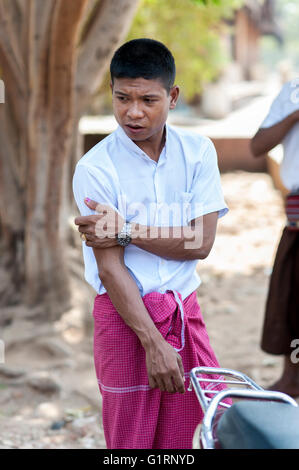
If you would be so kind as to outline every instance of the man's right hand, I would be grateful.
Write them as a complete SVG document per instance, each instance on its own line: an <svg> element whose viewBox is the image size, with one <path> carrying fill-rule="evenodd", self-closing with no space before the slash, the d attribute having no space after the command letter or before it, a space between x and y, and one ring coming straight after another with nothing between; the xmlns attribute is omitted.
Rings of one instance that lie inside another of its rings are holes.
<svg viewBox="0 0 299 470"><path fill-rule="evenodd" d="M115 308L124 321L138 337L146 353L146 365L150 387L173 393L177 392L181 393L185 393L184 380L184 370L181 357L176 351L163 337L158 330L145 306L136 283L128 271L124 263L124 248L119 246L103 249L93 248L101 280Z"/></svg>
<svg viewBox="0 0 299 470"><path fill-rule="evenodd" d="M181 357L171 345L166 340L162 339L158 342L145 349L146 353L146 363L150 388L158 388L162 391L166 391L170 393L185 393L184 378L184 370Z"/></svg>

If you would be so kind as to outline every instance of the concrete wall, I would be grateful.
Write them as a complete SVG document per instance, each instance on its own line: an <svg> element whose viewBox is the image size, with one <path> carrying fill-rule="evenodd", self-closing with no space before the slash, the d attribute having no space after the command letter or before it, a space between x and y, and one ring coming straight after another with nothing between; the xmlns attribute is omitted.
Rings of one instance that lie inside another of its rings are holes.
<svg viewBox="0 0 299 470"><path fill-rule="evenodd" d="M254 158L251 152L249 144L250 140L249 138L216 138L212 137L211 139L215 146L218 156L218 162L219 168L222 173L231 171L240 170L254 172L267 172L267 164L266 157ZM86 134L84 138L84 152L86 152L106 136L103 134Z"/></svg>

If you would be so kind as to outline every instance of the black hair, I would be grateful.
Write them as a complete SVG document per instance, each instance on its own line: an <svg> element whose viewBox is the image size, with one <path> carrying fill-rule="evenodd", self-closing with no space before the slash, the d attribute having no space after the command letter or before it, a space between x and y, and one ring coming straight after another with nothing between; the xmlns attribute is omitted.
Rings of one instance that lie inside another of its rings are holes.
<svg viewBox="0 0 299 470"><path fill-rule="evenodd" d="M115 53L111 61L110 68L111 80L113 85L114 78L133 78L156 79L160 79L168 94L174 83L176 71L174 58L168 48L162 42L147 38L142 38L138 39L134 39L122 45Z"/></svg>

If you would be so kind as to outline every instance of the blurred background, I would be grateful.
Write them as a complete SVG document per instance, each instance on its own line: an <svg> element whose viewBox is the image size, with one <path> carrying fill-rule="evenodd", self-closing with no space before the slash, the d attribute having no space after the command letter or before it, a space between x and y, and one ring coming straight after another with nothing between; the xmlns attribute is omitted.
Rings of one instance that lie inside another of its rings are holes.
<svg viewBox="0 0 299 470"><path fill-rule="evenodd" d="M209 258L198 263L198 271L203 281L198 291L198 297L213 347L222 366L242 371L265 387L278 377L282 365L280 357L267 355L260 350L260 338L269 278L276 249L285 221L283 206L284 188L278 174L283 152L280 145L263 157L253 158L249 144L283 83L298 76L299 56L297 33L299 18L298 0L71 0L0 0L0 74L2 95L0 99L0 340L4 346L0 362L0 448L106 448L101 423L101 403L93 363L93 302L96 292L85 282L81 242L74 220L78 213L72 194L72 177L77 161L93 146L117 127L112 113L108 69L113 52L125 40L140 37L150 37L164 42L174 54L177 67L177 83L182 90L178 106L169 116L169 123L209 136L216 146L224 194L231 212L219 222L216 241Z"/></svg>

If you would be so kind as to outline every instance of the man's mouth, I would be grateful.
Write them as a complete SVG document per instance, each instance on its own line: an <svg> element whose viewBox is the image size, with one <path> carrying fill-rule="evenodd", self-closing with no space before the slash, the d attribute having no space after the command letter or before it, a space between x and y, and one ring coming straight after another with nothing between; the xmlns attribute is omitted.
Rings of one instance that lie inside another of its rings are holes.
<svg viewBox="0 0 299 470"><path fill-rule="evenodd" d="M130 131L135 132L139 132L144 129L144 127L136 124L126 124L126 126Z"/></svg>

